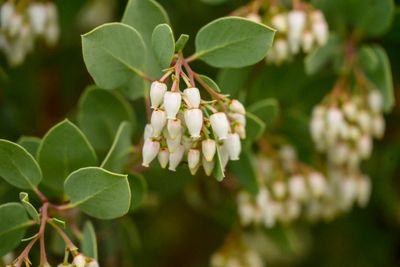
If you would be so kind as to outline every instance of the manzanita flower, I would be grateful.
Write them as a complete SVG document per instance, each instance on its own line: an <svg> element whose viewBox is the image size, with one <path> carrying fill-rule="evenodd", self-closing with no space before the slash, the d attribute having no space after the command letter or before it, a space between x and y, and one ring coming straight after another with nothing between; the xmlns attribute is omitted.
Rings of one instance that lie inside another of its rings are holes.
<svg viewBox="0 0 400 267"><path fill-rule="evenodd" d="M186 99L189 105L189 108L195 108L195 109L199 108L199 107L201 100L200 93L198 88L192 87L194 88L188 88L183 91L184 96Z"/></svg>
<svg viewBox="0 0 400 267"><path fill-rule="evenodd" d="M80 254L78 254L78 255L74 257L73 262L73 264L77 267L85 267L86 265L86 257L84 255Z"/></svg>
<svg viewBox="0 0 400 267"><path fill-rule="evenodd" d="M230 129L229 123L227 118L226 114L222 112L217 112L219 113L215 113L210 116L210 122L213 130L215 134L218 138L220 140L225 140L227 137L228 133Z"/></svg>
<svg viewBox="0 0 400 267"><path fill-rule="evenodd" d="M169 91L165 93L164 96L163 102L165 110L167 114L167 118L170 119L176 119L176 116L180 108L181 104L181 93L179 92L171 92Z"/></svg>
<svg viewBox="0 0 400 267"><path fill-rule="evenodd" d="M169 159L169 170L174 171L176 171L176 169L179 164L182 160L185 150L183 146L181 145L180 145L172 152L170 152Z"/></svg>
<svg viewBox="0 0 400 267"><path fill-rule="evenodd" d="M149 165L154 159L158 155L160 148L160 144L158 141L154 141L150 139L147 139L144 143L142 151L143 162L142 163L143 166L148 167Z"/></svg>
<svg viewBox="0 0 400 267"><path fill-rule="evenodd" d="M188 165L190 170L192 171L197 169L199 165L201 157L201 152L199 150L195 149L190 149L188 153Z"/></svg>
<svg viewBox="0 0 400 267"><path fill-rule="evenodd" d="M229 107L230 111L244 115L245 115L246 111L242 103L239 101L235 99L234 99L230 101Z"/></svg>
<svg viewBox="0 0 400 267"><path fill-rule="evenodd" d="M164 148L160 149L160 150L158 154L158 160L160 164L161 168L166 168L167 164L168 166L169 156L169 152L167 148Z"/></svg>
<svg viewBox="0 0 400 267"><path fill-rule="evenodd" d="M202 141L202 152L206 161L211 162L213 159L216 152L216 143L214 140L210 139L207 139Z"/></svg>
<svg viewBox="0 0 400 267"><path fill-rule="evenodd" d="M152 133L153 137L158 137L161 133L163 131L164 127L166 124L167 120L165 112L162 110L156 109L158 110L154 110L151 117L151 124L153 131Z"/></svg>
<svg viewBox="0 0 400 267"><path fill-rule="evenodd" d="M154 81L151 85L150 91L150 95L151 107L153 108L157 108L160 106L164 99L164 94L166 93L167 89L167 85L164 83L156 81Z"/></svg>
<svg viewBox="0 0 400 267"><path fill-rule="evenodd" d="M192 138L198 138L200 137L200 133L203 125L203 114L201 110L196 108L194 109L189 109L185 110L184 116L186 125Z"/></svg>
<svg viewBox="0 0 400 267"><path fill-rule="evenodd" d="M202 161L202 163L204 171L207 176L210 176L212 174L215 164L215 162L213 161L207 161L203 156Z"/></svg>
<svg viewBox="0 0 400 267"><path fill-rule="evenodd" d="M182 125L180 119L169 119L167 123L167 128L169 136L171 139L175 139L177 136L181 134L182 130Z"/></svg>
<svg viewBox="0 0 400 267"><path fill-rule="evenodd" d="M226 141L228 154L229 154L229 158L234 161L237 160L239 160L239 156L241 152L241 143L239 134L235 133L229 133Z"/></svg>

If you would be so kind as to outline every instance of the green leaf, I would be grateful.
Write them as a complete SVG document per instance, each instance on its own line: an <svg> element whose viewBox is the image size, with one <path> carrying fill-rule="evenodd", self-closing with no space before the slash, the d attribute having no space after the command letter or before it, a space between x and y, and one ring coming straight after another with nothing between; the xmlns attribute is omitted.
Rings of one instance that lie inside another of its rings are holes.
<svg viewBox="0 0 400 267"><path fill-rule="evenodd" d="M151 0L130 0L127 5L122 19L122 23L129 25L137 30L143 37L146 47L151 47L151 42L153 30L160 24L164 23L169 24L169 19L167 14L161 5L157 1ZM154 77L157 77L162 74L161 70L162 70L157 61L155 55L151 49L149 49L148 54L147 61L145 62L145 66L146 72Z"/></svg>
<svg viewBox="0 0 400 267"><path fill-rule="evenodd" d="M97 157L92 147L83 133L72 123L66 119L56 125L48 131L44 137L38 150L37 158L40 166L43 172L43 183L52 189L58 192L62 190L64 181L65 179L71 172L83 167L97 165Z"/></svg>
<svg viewBox="0 0 400 267"><path fill-rule="evenodd" d="M164 23L169 24L169 19L167 14L161 5L157 1L151 0L129 0L127 6L123 15L122 22L135 28L139 32L141 33L146 43L150 44L153 31L156 26Z"/></svg>
<svg viewBox="0 0 400 267"><path fill-rule="evenodd" d="M8 203L6 204L0 205L0 257L4 255L15 248L20 244L21 240L24 236L26 231L26 227L30 226L31 224L24 208L21 204L17 203Z"/></svg>
<svg viewBox="0 0 400 267"><path fill-rule="evenodd" d="M388 29L391 24L394 12L394 0L337 0L333 1L329 0L314 0L313 3L316 7L323 10L328 20L330 26L337 31L341 31L344 35L349 30L353 30L358 34L371 37L381 35Z"/></svg>
<svg viewBox="0 0 400 267"><path fill-rule="evenodd" d="M216 156L215 165L213 171L213 176L217 179L215 180L219 181L219 182L223 180L225 176L224 171L223 165L222 163L221 154L219 146L217 146L216 152Z"/></svg>
<svg viewBox="0 0 400 267"><path fill-rule="evenodd" d="M217 82L221 89L224 94L229 94L233 98L237 98L241 89L246 89L247 83L249 80L251 73L253 69L252 67L244 67L246 68L228 69L223 69L218 72L217 78Z"/></svg>
<svg viewBox="0 0 400 267"><path fill-rule="evenodd" d="M37 153L37 150L40 144L41 140L40 138L29 136L21 136L18 141L17 143L26 149L31 155L35 157Z"/></svg>
<svg viewBox="0 0 400 267"><path fill-rule="evenodd" d="M100 26L88 33L82 35L82 48L84 61L89 72L98 86L105 89L114 89L129 84L137 76L143 76L145 71L146 49L144 42L139 32L130 26L120 23L108 23ZM142 88L137 89L142 91Z"/></svg>
<svg viewBox="0 0 400 267"><path fill-rule="evenodd" d="M96 259L98 259L98 255L97 242L96 233L93 225L90 221L86 221L86 222L83 228L82 235L81 247L82 253L86 256Z"/></svg>
<svg viewBox="0 0 400 267"><path fill-rule="evenodd" d="M201 59L212 66L222 68L238 68L254 64L261 60L265 57L268 50L271 47L275 31L267 26L253 22L249 20L237 17L224 17L216 20L204 26L198 33L195 40L196 50L194 57Z"/></svg>
<svg viewBox="0 0 400 267"><path fill-rule="evenodd" d="M110 171L119 173L123 171L129 158L130 153L132 149L131 136L131 125L127 122L122 122L119 127L117 132L113 143L107 155L101 165L101 167Z"/></svg>
<svg viewBox="0 0 400 267"><path fill-rule="evenodd" d="M185 34L181 34L177 41L176 40L175 48L175 52L181 52L184 48L185 47L187 42L189 39L189 35Z"/></svg>
<svg viewBox="0 0 400 267"><path fill-rule="evenodd" d="M71 201L71 205L79 207L84 213L99 219L112 219L122 216L128 212L130 204L131 195L127 175L122 175L113 173L98 167L86 167L78 170L70 174L66 180L64 186L65 190Z"/></svg>
<svg viewBox="0 0 400 267"><path fill-rule="evenodd" d="M147 184L146 180L143 175L142 175L138 173L133 173L135 174L129 174L128 177L129 182L131 191L131 210L135 210L139 208L143 202L147 194L148 189L147 188Z"/></svg>
<svg viewBox="0 0 400 267"><path fill-rule="evenodd" d="M152 45L153 51L161 67L165 69L169 67L173 58L175 50L175 42L173 34L171 27L167 24L159 24L154 30L152 34Z"/></svg>
<svg viewBox="0 0 400 267"><path fill-rule="evenodd" d="M209 77L205 75L199 75L200 78L210 87L214 90L218 92L222 92L221 91L218 85L214 80Z"/></svg>
<svg viewBox="0 0 400 267"><path fill-rule="evenodd" d="M305 61L305 70L308 75L312 75L315 74L328 64L335 60L336 57L338 57L341 50L340 46L342 45L341 40L335 36L331 36L328 41L324 46L316 48L310 53L306 56Z"/></svg>
<svg viewBox="0 0 400 267"><path fill-rule="evenodd" d="M133 116L132 109L127 101L115 92L89 87L82 96L79 102L78 125L86 135L98 154L100 158L104 158L107 152L113 143L117 131L121 122L126 121L131 122L133 129L136 123Z"/></svg>
<svg viewBox="0 0 400 267"><path fill-rule="evenodd" d="M269 127L275 123L279 115L280 111L279 104L277 100L272 98L268 98L254 103L247 108L248 111L255 115L263 121L266 125L266 127Z"/></svg>
<svg viewBox="0 0 400 267"><path fill-rule="evenodd" d="M29 198L28 193L24 192L20 192L19 196L22 203L26 211L33 220L38 224L40 224L40 219L39 214L34 206L29 202Z"/></svg>
<svg viewBox="0 0 400 267"><path fill-rule="evenodd" d="M395 102L393 83L391 68L389 59L384 49L377 45L372 45L370 52L374 53L374 57L376 58L377 62L375 66L367 65L363 65L367 78L371 81L382 94L384 102L384 111L389 112L394 108ZM368 59L360 60L366 62ZM360 55L365 57L365 53Z"/></svg>
<svg viewBox="0 0 400 267"><path fill-rule="evenodd" d="M265 130L266 129L266 125L264 121L257 116L252 113L248 111L246 113L247 120L246 123L246 144L249 145L254 141L261 137Z"/></svg>
<svg viewBox="0 0 400 267"><path fill-rule="evenodd" d="M230 167L232 175L237 178L243 189L254 195L258 193L259 188L258 187L257 177L254 168L252 164L251 155L250 151L244 150L240 156L240 160L230 162Z"/></svg>
<svg viewBox="0 0 400 267"><path fill-rule="evenodd" d="M6 140L0 139L0 176L12 185L21 189L34 189L40 182L42 178L42 174L40 169L37 163L33 157L29 152L19 145Z"/></svg>

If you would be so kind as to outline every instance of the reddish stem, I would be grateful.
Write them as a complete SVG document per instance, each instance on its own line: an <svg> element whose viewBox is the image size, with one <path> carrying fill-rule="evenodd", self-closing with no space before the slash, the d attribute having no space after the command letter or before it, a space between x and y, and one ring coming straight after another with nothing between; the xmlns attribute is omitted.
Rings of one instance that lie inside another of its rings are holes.
<svg viewBox="0 0 400 267"><path fill-rule="evenodd" d="M19 267L21 266L23 262L29 261L28 257L29 255L29 253L33 246L39 238L39 236L37 236L28 243L28 244L17 259L15 265L15 267Z"/></svg>
<svg viewBox="0 0 400 267"><path fill-rule="evenodd" d="M47 202L45 202L42 207L41 210L41 223L39 231L40 245L40 264L41 266L45 266L48 264L45 247L45 243L44 236L45 228L48 218L48 211L49 203Z"/></svg>
<svg viewBox="0 0 400 267"><path fill-rule="evenodd" d="M185 68L189 76L191 86L193 87L197 86L195 84L194 73L193 71L185 59L181 59L183 60L183 65Z"/></svg>
<svg viewBox="0 0 400 267"><path fill-rule="evenodd" d="M51 221L48 221L48 222L58 233L61 236L65 243L67 247L71 252L75 257L74 253L76 253L77 249L77 248L65 233L61 228Z"/></svg>
<svg viewBox="0 0 400 267"><path fill-rule="evenodd" d="M171 90L172 91L174 92L179 91L179 85L182 68L182 61L183 61L181 56L180 56L177 61L174 67L175 71L175 77L172 85Z"/></svg>

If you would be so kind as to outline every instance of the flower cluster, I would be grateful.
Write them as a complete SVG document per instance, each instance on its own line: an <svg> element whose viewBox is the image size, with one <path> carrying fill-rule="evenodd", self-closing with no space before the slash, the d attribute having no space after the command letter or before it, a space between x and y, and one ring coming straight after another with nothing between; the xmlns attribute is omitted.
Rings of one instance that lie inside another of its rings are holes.
<svg viewBox="0 0 400 267"><path fill-rule="evenodd" d="M258 156L256 160L259 185L260 190L255 197L246 192L240 192L238 196L238 209L241 222L244 226L251 224L262 224L268 228L272 227L278 222L288 223L297 219L315 202L320 202L329 193L330 185L325 176L321 173L304 164L300 163L297 159L297 154L293 147L286 145L279 149L279 153Z"/></svg>
<svg viewBox="0 0 400 267"><path fill-rule="evenodd" d="M302 50L305 53L309 53L314 47L325 45L328 39L328 25L322 12L314 8L310 5L303 4L301 9L294 9L289 11L272 8L267 18L270 19L265 23L277 29L276 37L273 45L267 56L267 61L273 63L280 64L290 59Z"/></svg>
<svg viewBox="0 0 400 267"><path fill-rule="evenodd" d="M215 267L260 267L264 266L262 257L257 251L241 240L232 240L228 239L224 246L212 255L210 267Z"/></svg>
<svg viewBox="0 0 400 267"><path fill-rule="evenodd" d="M318 150L327 154L329 164L335 166L344 166L351 170L358 170L360 161L369 158L371 154L373 145L373 138L382 138L384 133L385 123L382 113L383 103L382 96L378 90L372 90L366 95L355 95L348 97L341 97L329 98L326 104L321 104L315 107L313 111L310 127L311 134Z"/></svg>
<svg viewBox="0 0 400 267"><path fill-rule="evenodd" d="M238 160L241 150L241 138L245 138L245 130L246 122L244 106L237 100L231 100L226 96L218 94L217 100L207 101L201 99L199 89L195 87L186 88L182 92L178 90L172 90L168 91L165 83L156 81L151 84L150 97L152 111L150 123L145 126L143 152L143 166L147 167L157 157L162 168L167 168L173 172L185 158L193 176L201 165L207 175L211 175L216 164L221 164L224 169L229 160Z"/></svg>
<svg viewBox="0 0 400 267"><path fill-rule="evenodd" d="M57 10L53 2L49 2L15 1L9 0L1 4L0 15L1 19L0 20L0 49L5 53L10 65L17 65L22 63L29 52L33 49L36 38L43 38L48 45L53 45L57 42L59 34L58 17Z"/></svg>
<svg viewBox="0 0 400 267"><path fill-rule="evenodd" d="M271 27L277 30L273 44L266 57L266 61L278 65L291 59L302 51L307 54L316 47L324 46L327 42L329 37L329 30L327 22L323 13L310 4L302 1L298 1L292 5L292 9L289 9L278 1L273 1L263 4L263 1L251 1L250 3L234 11L233 15L241 16L258 23L262 23Z"/></svg>

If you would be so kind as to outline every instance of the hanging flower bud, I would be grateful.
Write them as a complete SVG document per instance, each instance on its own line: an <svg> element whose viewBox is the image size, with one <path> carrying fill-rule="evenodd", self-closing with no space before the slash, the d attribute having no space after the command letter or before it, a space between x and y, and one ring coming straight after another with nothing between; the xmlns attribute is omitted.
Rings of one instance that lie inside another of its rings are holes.
<svg viewBox="0 0 400 267"><path fill-rule="evenodd" d="M184 147L181 145L177 147L175 151L171 152L169 156L169 170L174 171L176 171L177 166L178 166L182 159L185 151Z"/></svg>
<svg viewBox="0 0 400 267"><path fill-rule="evenodd" d="M275 41L275 46L276 57L277 63L280 63L286 60L289 56L289 49L288 42L285 40L281 38Z"/></svg>
<svg viewBox="0 0 400 267"><path fill-rule="evenodd" d="M383 99L381 93L377 90L372 90L368 95L368 103L371 110L375 113L379 113L382 111L383 105Z"/></svg>
<svg viewBox="0 0 400 267"><path fill-rule="evenodd" d="M305 184L304 177L300 175L295 175L291 177L288 182L288 186L289 192L292 198L296 200L304 200L304 197L305 199L307 193Z"/></svg>
<svg viewBox="0 0 400 267"><path fill-rule="evenodd" d="M179 134L179 135L174 138L176 139L171 139L168 135L166 138L168 149L170 152L171 153L175 151L179 146L181 143L182 134Z"/></svg>
<svg viewBox="0 0 400 267"><path fill-rule="evenodd" d="M211 115L210 118L211 125L214 132L214 133L219 140L224 140L226 139L230 128L228 120L225 113L221 112L218 112Z"/></svg>
<svg viewBox="0 0 400 267"><path fill-rule="evenodd" d="M203 125L203 114L201 110L199 109L187 109L184 114L185 122L189 132L192 138L198 138L200 137L200 133Z"/></svg>
<svg viewBox="0 0 400 267"><path fill-rule="evenodd" d="M29 5L28 11L32 24L33 31L37 34L43 34L44 32L46 21L46 10L44 5L40 3L31 3L33 4Z"/></svg>
<svg viewBox="0 0 400 267"><path fill-rule="evenodd" d="M158 160L162 169L166 168L167 164L168 166L169 157L169 153L168 149L164 148L160 150L158 154Z"/></svg>
<svg viewBox="0 0 400 267"><path fill-rule="evenodd" d="M151 118L151 123L153 131L153 137L158 137L161 133L162 132L164 127L166 124L167 120L165 112L162 110L157 109L153 111Z"/></svg>
<svg viewBox="0 0 400 267"><path fill-rule="evenodd" d="M238 133L241 139L245 139L246 137L246 130L244 125L240 124L236 124L234 127L234 132Z"/></svg>
<svg viewBox="0 0 400 267"><path fill-rule="evenodd" d="M314 11L311 15L312 21L312 27L313 33L318 44L321 46L325 45L328 39L328 34L329 34L328 30L328 26L325 20L324 16L321 11L317 10L318 11Z"/></svg>
<svg viewBox="0 0 400 267"><path fill-rule="evenodd" d="M354 121L356 119L357 115L357 108L353 101L347 101L343 106L343 110L344 114L349 120Z"/></svg>
<svg viewBox="0 0 400 267"><path fill-rule="evenodd" d="M271 22L272 27L273 27L277 30L281 32L286 32L288 27L287 23L288 24L286 15L281 14L277 14L272 17Z"/></svg>
<svg viewBox="0 0 400 267"><path fill-rule="evenodd" d="M214 160L210 161L207 161L203 156L202 160L202 164L206 175L209 176L211 175L214 168L215 164Z"/></svg>
<svg viewBox="0 0 400 267"><path fill-rule="evenodd" d="M85 267L86 265L86 257L81 254L78 254L78 255L74 257L73 262L73 264L77 267Z"/></svg>
<svg viewBox="0 0 400 267"><path fill-rule="evenodd" d="M202 141L202 152L206 161L211 162L213 159L216 152L216 143L214 140L210 139L207 139Z"/></svg>
<svg viewBox="0 0 400 267"><path fill-rule="evenodd" d="M317 172L313 172L308 175L308 180L309 186L311 190L312 195L317 198L322 196L326 191L326 186L327 188L326 182L324 178L320 173Z"/></svg>
<svg viewBox="0 0 400 267"><path fill-rule="evenodd" d="M229 158L234 161L237 160L239 160L239 156L241 152L241 147L240 136L236 133L230 133L227 138L225 142L226 142L227 150L228 150Z"/></svg>
<svg viewBox="0 0 400 267"><path fill-rule="evenodd" d="M257 23L261 23L262 21L262 19L260 15L256 13L251 13L247 15L246 18L252 21Z"/></svg>
<svg viewBox="0 0 400 267"><path fill-rule="evenodd" d="M190 170L195 169L199 166L201 153L200 152L199 150L195 149L190 149L188 153L188 165Z"/></svg>
<svg viewBox="0 0 400 267"><path fill-rule="evenodd" d="M242 103L239 101L235 99L234 99L230 101L229 107L230 111L244 115L245 115L246 111Z"/></svg>
<svg viewBox="0 0 400 267"><path fill-rule="evenodd" d="M290 47L293 53L297 53L302 33L303 33L305 27L306 19L306 13L300 10L293 10L288 13L288 37L290 45Z"/></svg>
<svg viewBox="0 0 400 267"><path fill-rule="evenodd" d="M358 150L362 158L366 159L370 157L371 156L373 144L372 143L372 138L368 135L364 134L359 140L358 143Z"/></svg>
<svg viewBox="0 0 400 267"><path fill-rule="evenodd" d="M164 100L163 102L165 110L167 114L167 118L170 119L176 119L176 115L178 112L180 108L181 104L181 96L180 92L169 92L169 91L164 94Z"/></svg>
<svg viewBox="0 0 400 267"><path fill-rule="evenodd" d="M372 118L371 126L372 134L377 138L382 138L384 134L385 128L385 121L382 115L377 115Z"/></svg>
<svg viewBox="0 0 400 267"><path fill-rule="evenodd" d="M160 149L160 144L158 141L154 141L150 139L146 139L146 140L143 146L142 152L143 160L142 165L146 167L149 167L149 165L154 159L157 155Z"/></svg>
<svg viewBox="0 0 400 267"><path fill-rule="evenodd" d="M146 124L144 131L144 140L146 140L152 136L153 134L153 129L151 125L152 124Z"/></svg>
<svg viewBox="0 0 400 267"><path fill-rule="evenodd" d="M14 6L10 1L6 2L1 5L0 16L0 21L1 25L0 25L2 29L6 29L8 27L8 23L10 22L11 17L15 11Z"/></svg>
<svg viewBox="0 0 400 267"><path fill-rule="evenodd" d="M229 155L228 142L225 141L222 146L218 146L220 159L221 159L222 168L225 170L225 168L229 160Z"/></svg>
<svg viewBox="0 0 400 267"><path fill-rule="evenodd" d="M150 93L151 108L158 108L163 101L164 97L165 92L166 94L167 89L167 85L164 83L156 81L155 81L151 84Z"/></svg>
<svg viewBox="0 0 400 267"><path fill-rule="evenodd" d="M278 180L274 182L272 186L272 190L275 196L279 199L283 198L286 194L286 185L283 181L279 180Z"/></svg>
<svg viewBox="0 0 400 267"><path fill-rule="evenodd" d="M175 139L177 136L181 134L182 130L181 120L179 119L169 119L167 123L167 128L169 136L171 139Z"/></svg>
<svg viewBox="0 0 400 267"><path fill-rule="evenodd" d="M16 13L15 13L11 16L8 26L9 24L9 32L10 36L15 36L21 28L23 23L23 18L20 14Z"/></svg>
<svg viewBox="0 0 400 267"><path fill-rule="evenodd" d="M233 121L234 122L238 123L244 126L246 125L246 119L245 115L238 113L230 113L229 115L230 117Z"/></svg>
<svg viewBox="0 0 400 267"><path fill-rule="evenodd" d="M341 126L343 122L343 117L342 113L339 109L335 107L332 107L328 109L327 114L327 121L328 125L327 126L329 127L331 134L332 132L333 137L335 137L335 135L339 133Z"/></svg>
<svg viewBox="0 0 400 267"><path fill-rule="evenodd" d="M189 108L195 108L195 109L199 108L199 107L201 100L200 93L198 88L192 87L194 88L188 88L183 91L184 96L186 99L189 105Z"/></svg>

